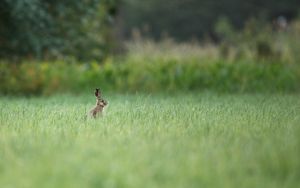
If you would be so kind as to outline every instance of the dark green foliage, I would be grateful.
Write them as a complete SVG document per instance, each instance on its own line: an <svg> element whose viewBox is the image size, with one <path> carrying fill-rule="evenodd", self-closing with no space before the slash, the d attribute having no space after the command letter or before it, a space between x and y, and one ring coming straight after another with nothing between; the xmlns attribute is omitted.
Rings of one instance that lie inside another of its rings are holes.
<svg viewBox="0 0 300 188"><path fill-rule="evenodd" d="M62 1L56 0L2 0L0 3L0 58L7 58L11 59L24 58L56 58L66 56L71 56L82 60L87 59L98 59L102 58L107 54L108 46L107 44L109 19L112 19L109 13L110 7L116 5L114 1L107 0L103 1L97 0L66 0Z"/></svg>
<svg viewBox="0 0 300 188"><path fill-rule="evenodd" d="M132 28L138 28L147 36L153 37L157 39L161 37L163 33L167 33L173 38L179 40L202 39L207 34L215 38L214 29L214 25L220 17L224 17L228 18L235 28L243 28L244 22L252 17L263 17L270 22L278 16L283 15L289 19L294 18L299 10L300 2L299 0L287 0L283 1L275 0L267 0L263 1L251 0L194 0L150 0L146 1L134 0L123 0L121 15L120 16L123 21L124 36L130 36Z"/></svg>
<svg viewBox="0 0 300 188"><path fill-rule="evenodd" d="M273 54L271 46L267 41L261 40L259 42L258 40L256 46L257 52L257 56L260 58L268 58L273 56Z"/></svg>

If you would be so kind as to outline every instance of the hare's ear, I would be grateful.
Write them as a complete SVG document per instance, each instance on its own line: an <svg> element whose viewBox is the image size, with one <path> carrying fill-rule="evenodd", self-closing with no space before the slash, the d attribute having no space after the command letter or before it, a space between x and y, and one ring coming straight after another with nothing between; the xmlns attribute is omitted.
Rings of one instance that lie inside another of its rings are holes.
<svg viewBox="0 0 300 188"><path fill-rule="evenodd" d="M99 95L99 89L97 87L95 90L95 96L98 97Z"/></svg>

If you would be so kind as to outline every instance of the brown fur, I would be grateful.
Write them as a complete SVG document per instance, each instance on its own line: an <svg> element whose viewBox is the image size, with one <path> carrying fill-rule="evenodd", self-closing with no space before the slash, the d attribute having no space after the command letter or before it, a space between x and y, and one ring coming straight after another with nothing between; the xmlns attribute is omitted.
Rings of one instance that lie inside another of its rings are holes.
<svg viewBox="0 0 300 188"><path fill-rule="evenodd" d="M89 115L94 118L99 117L97 116L102 115L103 110L106 105L107 107L108 102L101 98L101 92L100 94L99 89L96 89L95 93L96 99L96 106L90 110Z"/></svg>

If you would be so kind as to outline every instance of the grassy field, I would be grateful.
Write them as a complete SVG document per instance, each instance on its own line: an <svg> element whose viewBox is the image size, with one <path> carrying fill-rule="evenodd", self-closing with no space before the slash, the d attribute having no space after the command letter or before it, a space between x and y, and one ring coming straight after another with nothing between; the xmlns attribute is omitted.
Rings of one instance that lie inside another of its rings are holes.
<svg viewBox="0 0 300 188"><path fill-rule="evenodd" d="M172 96L162 94L150 95L107 95L110 104L104 117L96 120L87 119L83 116L94 104L94 96L76 96L66 95L60 96L27 98L17 97L0 97L0 188L11 188L20 187L24 188L57 187L71 188L94 187L126 187L130 188L167 187L196 187L251 187L276 188L289 187L294 188L300 186L300 99L299 95L262 95L257 94L219 95L207 92L201 93L176 94Z"/></svg>

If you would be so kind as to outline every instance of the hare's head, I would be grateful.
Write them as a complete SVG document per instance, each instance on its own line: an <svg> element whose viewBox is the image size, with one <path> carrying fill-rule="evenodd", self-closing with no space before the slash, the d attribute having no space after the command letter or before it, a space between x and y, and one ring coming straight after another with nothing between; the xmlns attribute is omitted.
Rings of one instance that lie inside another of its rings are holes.
<svg viewBox="0 0 300 188"><path fill-rule="evenodd" d="M95 94L97 101L96 105L99 106L104 107L108 104L107 103L103 98L102 100L100 89L96 88L98 89L95 89Z"/></svg>

